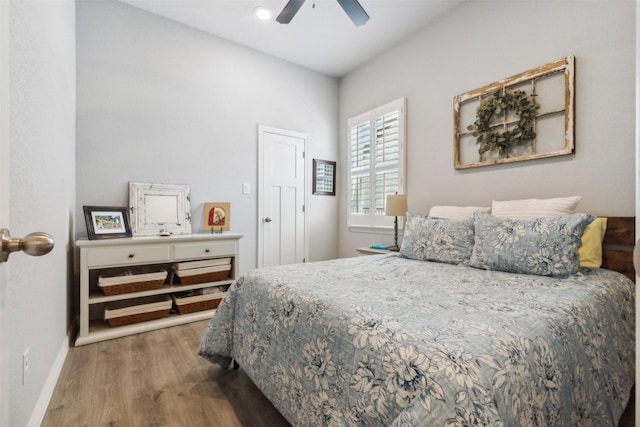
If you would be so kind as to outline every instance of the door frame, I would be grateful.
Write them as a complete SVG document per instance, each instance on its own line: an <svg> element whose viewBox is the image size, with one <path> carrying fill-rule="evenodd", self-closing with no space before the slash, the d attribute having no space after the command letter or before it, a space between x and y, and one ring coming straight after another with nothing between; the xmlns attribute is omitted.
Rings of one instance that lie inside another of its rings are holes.
<svg viewBox="0 0 640 427"><path fill-rule="evenodd" d="M264 267L263 239L264 219L264 190L263 186L264 182L264 137L265 133L273 133L285 136L303 139L304 143L304 179L303 188L305 213L303 217L304 225L304 259L308 262L309 248L308 218L309 194L308 185L309 181L308 176L308 172L310 169L308 156L306 154L308 151L308 135L304 133L282 129L264 125L258 125L258 187L257 185L258 192L257 241L257 268Z"/></svg>

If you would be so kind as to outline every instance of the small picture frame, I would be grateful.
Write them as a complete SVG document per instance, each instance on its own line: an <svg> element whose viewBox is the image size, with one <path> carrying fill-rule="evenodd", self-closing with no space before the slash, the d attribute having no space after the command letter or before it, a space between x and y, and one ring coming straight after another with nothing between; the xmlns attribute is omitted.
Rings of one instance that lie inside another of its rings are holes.
<svg viewBox="0 0 640 427"><path fill-rule="evenodd" d="M230 202L208 202L204 204L203 221L203 232L218 233L224 231L229 231L230 227Z"/></svg>
<svg viewBox="0 0 640 427"><path fill-rule="evenodd" d="M315 195L328 195L335 196L336 174L336 162L316 159L313 159L313 186L312 193Z"/></svg>
<svg viewBox="0 0 640 427"><path fill-rule="evenodd" d="M116 238L131 237L132 233L129 222L127 207L88 206L83 206L88 235L89 240Z"/></svg>

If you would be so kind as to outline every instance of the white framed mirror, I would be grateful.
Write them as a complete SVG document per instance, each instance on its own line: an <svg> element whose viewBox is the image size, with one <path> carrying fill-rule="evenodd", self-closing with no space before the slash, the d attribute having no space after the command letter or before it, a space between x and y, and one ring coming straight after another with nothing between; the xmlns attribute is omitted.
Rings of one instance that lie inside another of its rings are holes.
<svg viewBox="0 0 640 427"><path fill-rule="evenodd" d="M132 232L134 236L155 235L186 234L192 234L191 219L190 194L189 185L167 184L161 184L129 182L129 209Z"/></svg>

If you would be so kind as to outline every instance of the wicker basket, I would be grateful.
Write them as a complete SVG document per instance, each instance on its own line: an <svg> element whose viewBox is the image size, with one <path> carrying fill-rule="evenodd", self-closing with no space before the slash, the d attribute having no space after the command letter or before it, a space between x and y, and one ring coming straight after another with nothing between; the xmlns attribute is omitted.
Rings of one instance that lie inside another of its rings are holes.
<svg viewBox="0 0 640 427"><path fill-rule="evenodd" d="M231 264L217 266L180 270L176 269L175 274L177 276L179 284L184 285L189 285L196 284L219 281L227 279L229 277L231 269Z"/></svg>
<svg viewBox="0 0 640 427"><path fill-rule="evenodd" d="M107 319L110 326L113 327L128 325L147 321L152 320L160 319L168 316L170 309L165 310L161 310L150 312L137 314L115 318L111 318Z"/></svg>
<svg viewBox="0 0 640 427"><path fill-rule="evenodd" d="M114 302L105 307L104 318L112 327L127 325L167 317L170 311L173 302L166 296L154 296L152 297L142 298L131 301L131 300Z"/></svg>
<svg viewBox="0 0 640 427"><path fill-rule="evenodd" d="M213 309L218 307L223 298L224 294L210 294L208 295L199 295L181 298L177 297L173 294L173 300L177 310L180 315L196 312Z"/></svg>
<svg viewBox="0 0 640 427"><path fill-rule="evenodd" d="M174 269L179 270L185 270L197 268L212 267L214 266L227 265L231 264L231 260L230 256L225 258L219 258L207 259L195 261L191 261L178 263L174 265Z"/></svg>
<svg viewBox="0 0 640 427"><path fill-rule="evenodd" d="M135 270L119 270L103 271L98 277L98 285L105 295L109 296L137 292L159 289L162 287L167 276L167 271L159 266L152 268L142 268Z"/></svg>

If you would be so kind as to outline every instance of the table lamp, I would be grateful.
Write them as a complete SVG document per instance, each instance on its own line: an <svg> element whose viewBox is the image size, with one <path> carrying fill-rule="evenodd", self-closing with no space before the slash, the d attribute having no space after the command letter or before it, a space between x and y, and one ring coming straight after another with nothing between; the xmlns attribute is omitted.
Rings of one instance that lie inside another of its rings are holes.
<svg viewBox="0 0 640 427"><path fill-rule="evenodd" d="M407 211L407 200L405 194L397 194L393 195L387 195L386 204L386 209L385 216L395 216L394 225L394 246L387 248L392 251L399 251L398 240L398 216L404 216Z"/></svg>

